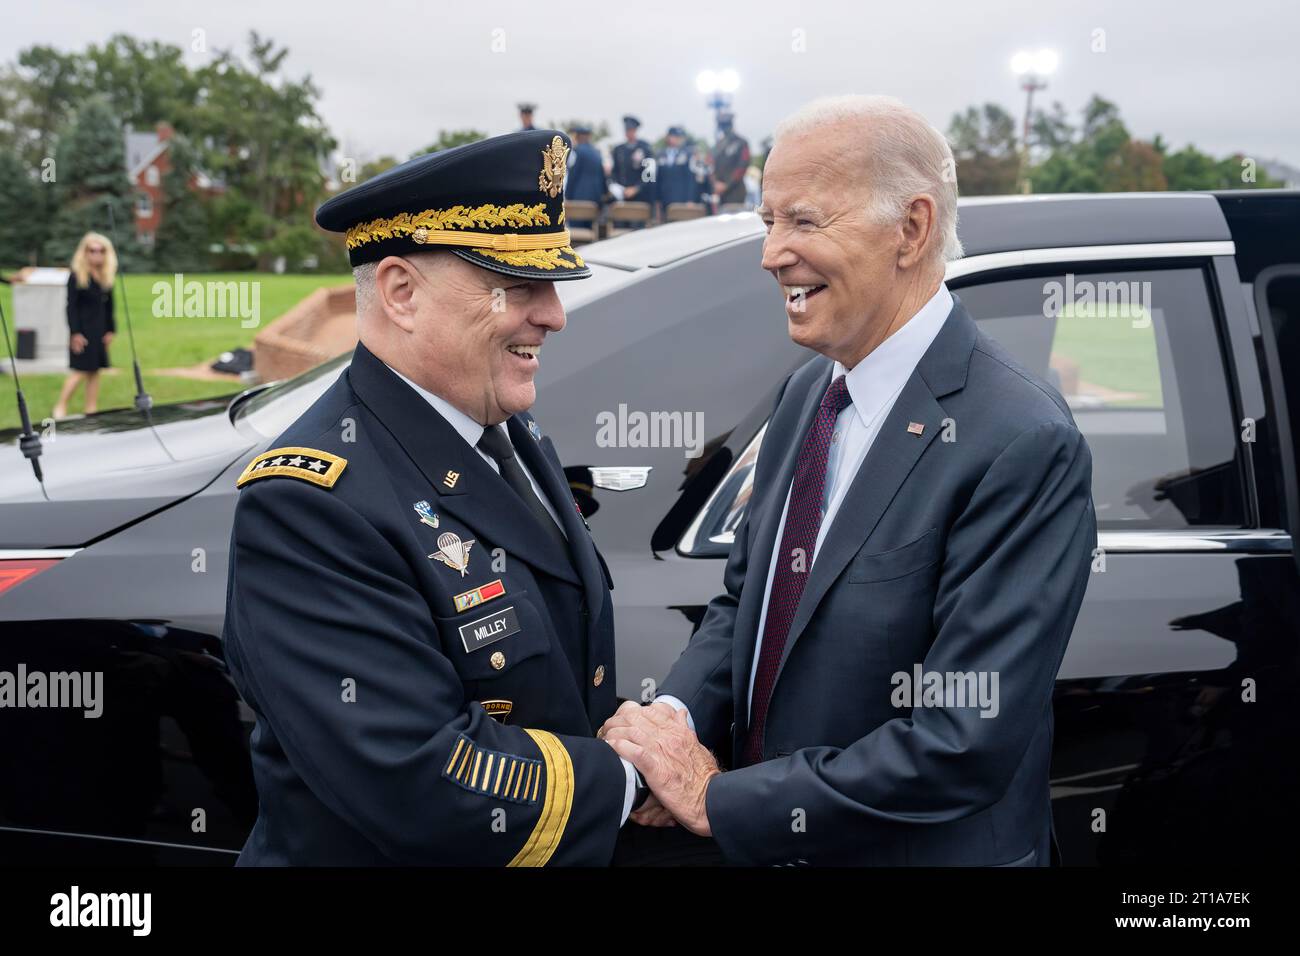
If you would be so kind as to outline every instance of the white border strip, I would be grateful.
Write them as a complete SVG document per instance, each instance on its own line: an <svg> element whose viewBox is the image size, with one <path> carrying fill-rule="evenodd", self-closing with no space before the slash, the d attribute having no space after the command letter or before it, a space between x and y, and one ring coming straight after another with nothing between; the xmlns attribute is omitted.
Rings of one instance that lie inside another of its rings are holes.
<svg viewBox="0 0 1300 956"><path fill-rule="evenodd" d="M1103 245L1033 249L984 254L947 262L946 277L948 281L974 274L1004 268L1083 261L1161 258L1227 256L1235 256L1235 244L1232 240L1214 241Z"/></svg>

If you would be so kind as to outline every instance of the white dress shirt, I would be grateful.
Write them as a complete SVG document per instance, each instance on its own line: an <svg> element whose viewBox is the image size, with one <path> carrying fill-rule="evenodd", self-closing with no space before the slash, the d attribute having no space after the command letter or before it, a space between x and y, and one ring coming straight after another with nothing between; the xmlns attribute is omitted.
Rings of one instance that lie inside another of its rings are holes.
<svg viewBox="0 0 1300 956"><path fill-rule="evenodd" d="M832 436L823 491L822 518L809 567L810 571L845 496L899 394L942 327L953 306L953 299L945 284L941 283L937 291L910 320L898 329L851 369L847 370L838 362L834 363L831 380L844 374L851 401L839 414ZM776 567L782 557L780 547L791 495L788 488L767 574L760 618L758 623L748 694L750 705ZM655 698L679 709L686 709L683 702L668 694ZM688 711L688 722L694 727Z"/></svg>
<svg viewBox="0 0 1300 956"><path fill-rule="evenodd" d="M391 371L405 382L431 405L498 475L499 467L496 461L477 447L485 427L444 399L425 389L389 366ZM636 770L630 762L620 757L626 776L626 789L621 824L626 822L635 796L636 784ZM547 496L542 491L521 457L516 456L516 460L529 481L535 493L563 533L563 524ZM493 426L505 430L504 424Z"/></svg>

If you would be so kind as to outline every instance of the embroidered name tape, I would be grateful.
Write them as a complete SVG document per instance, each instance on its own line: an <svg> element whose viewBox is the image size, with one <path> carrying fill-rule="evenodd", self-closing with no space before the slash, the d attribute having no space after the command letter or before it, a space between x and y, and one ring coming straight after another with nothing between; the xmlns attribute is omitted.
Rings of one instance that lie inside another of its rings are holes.
<svg viewBox="0 0 1300 956"><path fill-rule="evenodd" d="M500 610L494 614L483 617L459 627L461 639L467 653L473 652L521 631L513 605Z"/></svg>

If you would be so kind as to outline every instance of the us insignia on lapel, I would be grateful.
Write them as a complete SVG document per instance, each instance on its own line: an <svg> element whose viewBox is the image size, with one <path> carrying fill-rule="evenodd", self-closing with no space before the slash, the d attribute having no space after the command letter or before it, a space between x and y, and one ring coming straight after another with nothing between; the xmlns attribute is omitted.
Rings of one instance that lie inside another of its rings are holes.
<svg viewBox="0 0 1300 956"><path fill-rule="evenodd" d="M915 422L909 422L907 429L908 433L915 435L922 435L925 427L923 423Z"/></svg>
<svg viewBox="0 0 1300 956"><path fill-rule="evenodd" d="M456 611L461 612L477 606L497 597L502 596L506 593L502 580L498 579L484 585L456 595L453 599Z"/></svg>
<svg viewBox="0 0 1300 956"><path fill-rule="evenodd" d="M438 561L455 570L459 571L463 578L467 573L470 550L475 542L474 540L462 541L456 533L446 532L438 537L437 542L439 547L437 552L427 556Z"/></svg>
<svg viewBox="0 0 1300 956"><path fill-rule="evenodd" d="M530 419L528 423L528 430L531 436L537 441L541 440L542 436L540 429L535 420Z"/></svg>
<svg viewBox="0 0 1300 956"><path fill-rule="evenodd" d="M259 455L250 462L237 480L237 489L256 479L275 476L292 477L328 488L333 486L347 464L347 459L323 451L303 447L292 446L274 449Z"/></svg>

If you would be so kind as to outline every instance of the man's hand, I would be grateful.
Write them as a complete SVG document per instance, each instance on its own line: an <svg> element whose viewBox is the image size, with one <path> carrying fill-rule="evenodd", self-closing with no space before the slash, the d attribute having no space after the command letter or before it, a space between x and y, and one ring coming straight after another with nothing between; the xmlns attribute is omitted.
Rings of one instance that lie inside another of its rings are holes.
<svg viewBox="0 0 1300 956"><path fill-rule="evenodd" d="M666 704L656 704L645 707L625 703L601 729L601 735L619 755L630 761L642 775L663 808L685 827L698 835L711 836L711 831L707 817L705 796L710 779L721 771L711 753L700 743L688 724L686 714Z"/></svg>
<svg viewBox="0 0 1300 956"><path fill-rule="evenodd" d="M630 814L630 819L639 825L654 827L669 827L676 826L677 822L671 813L663 806L655 795L651 793L642 804L640 808Z"/></svg>

